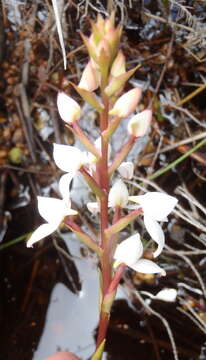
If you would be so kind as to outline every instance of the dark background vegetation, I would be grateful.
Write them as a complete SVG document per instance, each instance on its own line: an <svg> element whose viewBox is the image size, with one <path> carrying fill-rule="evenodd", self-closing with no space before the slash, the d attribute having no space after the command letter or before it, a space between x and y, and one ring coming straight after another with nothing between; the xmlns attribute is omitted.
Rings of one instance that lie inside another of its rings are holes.
<svg viewBox="0 0 206 360"><path fill-rule="evenodd" d="M152 104L154 113L152 129L146 145L134 160L136 164L135 179L130 185L132 191L137 191L137 187L141 182L143 190L163 190L179 198L179 205L165 228L167 245L159 260L168 273L165 278L127 274L122 284L127 290L128 298L133 305L129 308L126 301L117 301L113 309L107 344L108 359L118 360L149 359L205 359L206 307L205 299L206 295L205 281L206 275L206 222L205 218L206 190L205 182L206 172L206 89L206 1L145 0L85 1L60 0L62 26L68 62L67 70L63 71L63 62L51 1L17 1L1 0L0 19L0 215L2 227L0 260L1 286L0 306L1 318L1 346L0 359L30 360L40 338L51 291L56 282L62 282L75 292L66 275L64 267L68 267L78 286L78 278L72 261L63 264L54 243L48 239L33 251L26 248L24 241L41 220L36 211L36 195L46 193L53 194L52 185L59 174L52 160L52 142L73 144L74 140L71 133L64 128L56 109L56 93L61 89L72 95L77 101L82 102L69 86L69 81L78 82L87 58L86 50L80 38L79 31L89 34L90 18L95 19L99 12L105 17L111 9L116 8L116 20L124 25L121 46L127 59L128 69L140 63L140 68L125 89L143 84L142 109ZM177 289L176 302L153 301L150 307L145 301L145 294L134 290L146 291L155 294L164 287ZM86 209L82 209L80 222L87 218ZM58 238L59 246L64 247L64 243ZM145 235L140 223L137 228ZM139 326L144 321L145 327Z"/></svg>

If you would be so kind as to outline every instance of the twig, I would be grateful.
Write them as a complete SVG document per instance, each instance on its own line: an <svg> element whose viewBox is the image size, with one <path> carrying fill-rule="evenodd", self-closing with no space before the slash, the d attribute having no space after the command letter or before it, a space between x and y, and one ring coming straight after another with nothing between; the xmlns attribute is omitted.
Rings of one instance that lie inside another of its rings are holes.
<svg viewBox="0 0 206 360"><path fill-rule="evenodd" d="M177 351L177 349L172 331L170 326L167 320L159 313L152 309L144 300L138 291L133 291L134 295L147 310L147 311L160 319L164 325L167 331L171 344L173 352L174 359L177 360L179 359Z"/></svg>
<svg viewBox="0 0 206 360"><path fill-rule="evenodd" d="M167 50L167 52L165 62L158 80L155 90L153 94L153 96L149 103L148 108L151 108L153 103L156 96L159 91L160 87L164 77L165 73L167 69L168 62L170 58L172 53L172 49L174 40L174 35L173 33Z"/></svg>
<svg viewBox="0 0 206 360"><path fill-rule="evenodd" d="M201 287L205 298L206 298L206 288L204 284L204 282L200 274L194 265L188 257L179 253L175 250L174 250L170 247L166 245L165 248L175 255L176 255L183 259L190 267L193 272L197 278Z"/></svg>
<svg viewBox="0 0 206 360"><path fill-rule="evenodd" d="M176 106L182 106L182 105L190 100L201 92L206 88L206 83L202 84L199 88L196 89L188 95L176 103Z"/></svg>
<svg viewBox="0 0 206 360"><path fill-rule="evenodd" d="M158 152L160 153L164 153L174 149L178 147L179 146L191 143L192 142L199 140L206 137L206 131L201 133L200 133L191 137L174 143L163 148Z"/></svg>
<svg viewBox="0 0 206 360"><path fill-rule="evenodd" d="M25 121L24 116L22 112L22 110L18 99L16 97L15 102L19 116L22 126L22 127L25 137L30 153L32 160L35 164L36 160L36 156L33 147L33 141L31 141L30 135L28 129L27 130L27 125Z"/></svg>

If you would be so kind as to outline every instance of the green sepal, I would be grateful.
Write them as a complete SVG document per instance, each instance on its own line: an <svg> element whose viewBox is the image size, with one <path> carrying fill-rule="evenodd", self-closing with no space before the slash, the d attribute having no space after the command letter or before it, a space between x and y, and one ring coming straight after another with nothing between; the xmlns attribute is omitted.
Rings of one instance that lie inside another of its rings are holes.
<svg viewBox="0 0 206 360"><path fill-rule="evenodd" d="M139 67L141 65L139 65L129 71L116 77L112 77L112 78L109 84L105 89L104 92L105 90L106 95L110 97L116 92L123 87L126 82L134 73Z"/></svg>
<svg viewBox="0 0 206 360"><path fill-rule="evenodd" d="M102 355L104 350L106 339L104 339L95 352L91 359L92 360L100 360L102 359Z"/></svg>
<svg viewBox="0 0 206 360"><path fill-rule="evenodd" d="M88 51L90 57L94 59L95 63L97 61L96 50L94 46L90 41L89 38L80 32L80 34L85 45Z"/></svg>
<svg viewBox="0 0 206 360"><path fill-rule="evenodd" d="M83 99L85 101L94 108L100 113L102 112L104 108L103 107L100 103L97 97L94 93L88 91L77 86L73 83L71 82L72 85L79 94Z"/></svg>
<svg viewBox="0 0 206 360"><path fill-rule="evenodd" d="M135 220L137 216L138 216L142 213L142 209L140 208L138 209L133 211L129 214L128 215L123 217L114 224L109 227L105 230L105 234L107 238L109 238L114 234L115 234L119 232L123 229L129 224Z"/></svg>

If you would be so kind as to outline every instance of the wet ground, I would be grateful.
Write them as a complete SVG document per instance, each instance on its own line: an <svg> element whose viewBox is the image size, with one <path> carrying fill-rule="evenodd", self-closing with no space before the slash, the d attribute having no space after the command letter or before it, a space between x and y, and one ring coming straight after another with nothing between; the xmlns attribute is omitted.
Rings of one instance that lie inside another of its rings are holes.
<svg viewBox="0 0 206 360"><path fill-rule="evenodd" d="M59 175L54 166L51 155L53 142L74 143L73 135L65 131L56 111L56 94L58 90L67 88L69 79L76 83L86 61L86 55L78 31L89 32L89 16L96 17L97 9L104 14L106 7L105 3L82 1L79 9L74 1L65 10L63 20L68 58L68 70L63 72L62 59L52 13L46 5L29 2L23 2L16 9L6 2L2 12L5 40L0 44L3 55L1 62L0 99L0 174L1 178L0 201L2 228L0 250L0 264L1 360L38 360L58 349L75 351L83 360L88 359L93 350L97 320L97 283L95 258L78 243L73 244L68 233L44 241L34 249L26 249L25 242L27 235L42 221L36 211L36 195L55 195L55 182ZM141 106L148 106L151 102L154 112L153 131L136 156L136 181L129 185L134 191L139 183L145 189L162 189L178 197L180 205L165 227L167 245L159 261L167 272L167 277L141 276L128 272L122 282L122 288L114 305L107 340L105 358L113 360L158 359L202 360L206 358L206 291L205 287L206 267L206 220L205 203L206 150L204 141L206 133L206 88L205 83L206 61L206 8L203 1L130 1L117 3L117 19L124 24L122 48L128 60L128 69L137 64L142 64L128 86L140 84L145 88ZM176 289L176 294L171 302L151 298L163 289ZM81 202L74 204L82 210L80 222L91 221ZM95 114L89 113L89 120L97 132ZM141 223L134 226L145 236Z"/></svg>

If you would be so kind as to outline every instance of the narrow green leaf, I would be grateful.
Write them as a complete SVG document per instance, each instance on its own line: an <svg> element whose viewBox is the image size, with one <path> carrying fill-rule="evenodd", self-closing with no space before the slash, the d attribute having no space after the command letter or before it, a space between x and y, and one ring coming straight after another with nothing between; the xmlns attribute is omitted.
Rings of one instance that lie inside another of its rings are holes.
<svg viewBox="0 0 206 360"><path fill-rule="evenodd" d="M92 360L100 360L102 359L102 355L103 353L106 340L104 339L95 352L91 359Z"/></svg>

